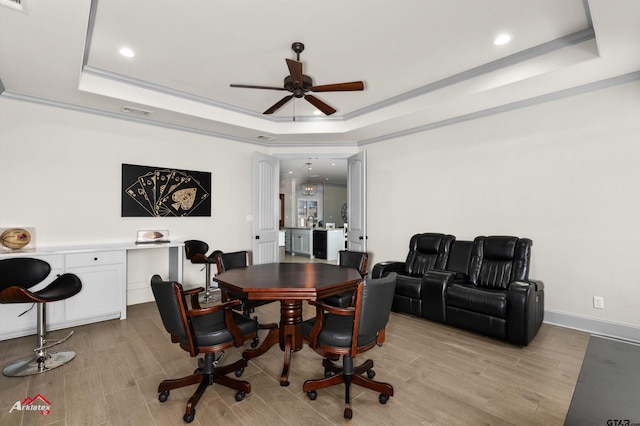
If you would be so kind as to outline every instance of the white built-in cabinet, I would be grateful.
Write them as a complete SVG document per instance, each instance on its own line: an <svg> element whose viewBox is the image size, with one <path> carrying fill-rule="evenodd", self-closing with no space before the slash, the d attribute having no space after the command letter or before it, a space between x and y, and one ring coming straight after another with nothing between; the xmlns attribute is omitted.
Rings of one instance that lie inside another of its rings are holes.
<svg viewBox="0 0 640 426"><path fill-rule="evenodd" d="M72 273L78 276L82 283L82 290L77 294L64 300L45 304L46 330L55 330L117 318L126 319L127 295L127 251L132 250L165 247L169 248L169 279L182 282L183 242L167 245L145 246L123 245L41 249L31 252L0 254L0 259L15 257L29 257L42 259L50 264L51 272L47 279L29 290L34 292L43 288L63 273ZM34 334L36 330L36 307L26 303L0 304L0 340Z"/></svg>
<svg viewBox="0 0 640 426"><path fill-rule="evenodd" d="M44 282L30 289L33 293L43 288L63 273L72 273L77 275L82 283L82 290L77 294L65 300L45 303L46 323L46 330L54 330L126 316L126 300L125 296L126 282L124 269L126 252L121 251L98 251L87 253L75 253L42 255L25 253L24 257L39 258L49 263L52 269L50 274ZM0 305L0 340L33 334L36 330L36 307L25 303Z"/></svg>

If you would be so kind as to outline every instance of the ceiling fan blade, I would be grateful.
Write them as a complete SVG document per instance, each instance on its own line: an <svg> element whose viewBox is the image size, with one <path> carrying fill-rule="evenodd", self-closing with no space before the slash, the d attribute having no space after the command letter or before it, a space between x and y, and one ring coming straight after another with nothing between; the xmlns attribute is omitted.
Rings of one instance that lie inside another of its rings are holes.
<svg viewBox="0 0 640 426"><path fill-rule="evenodd" d="M304 98L313 105L321 111L326 115L330 115L336 112L337 110L330 106L325 103L312 95L305 95Z"/></svg>
<svg viewBox="0 0 640 426"><path fill-rule="evenodd" d="M278 110L280 108L285 104L291 99L293 98L293 95L288 95L290 96L286 96L279 101L264 112L262 113L265 114L271 114Z"/></svg>
<svg viewBox="0 0 640 426"><path fill-rule="evenodd" d="M252 85L234 84L230 84L230 87L239 88L263 89L274 90L286 90L285 88L281 87L266 86Z"/></svg>
<svg viewBox="0 0 640 426"><path fill-rule="evenodd" d="M289 69L291 77L293 81L299 83L297 84L302 84L303 80L303 76L302 63L291 59L286 59L287 65Z"/></svg>
<svg viewBox="0 0 640 426"><path fill-rule="evenodd" d="M333 84L314 86L310 87L309 91L316 92L324 92L347 91L360 91L364 90L364 83L361 81L355 81L353 82L349 82Z"/></svg>

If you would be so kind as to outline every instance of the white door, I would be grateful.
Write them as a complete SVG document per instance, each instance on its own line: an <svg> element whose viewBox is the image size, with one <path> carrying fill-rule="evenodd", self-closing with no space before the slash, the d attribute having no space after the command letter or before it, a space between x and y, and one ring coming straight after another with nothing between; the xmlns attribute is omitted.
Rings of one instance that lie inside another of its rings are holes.
<svg viewBox="0 0 640 426"><path fill-rule="evenodd" d="M366 151L362 151L348 158L347 166L348 196L347 219L348 217L347 240L347 250L366 252L367 248L366 219Z"/></svg>
<svg viewBox="0 0 640 426"><path fill-rule="evenodd" d="M279 211L279 159L258 152L254 152L253 157L253 258L253 264L274 263L278 261Z"/></svg>

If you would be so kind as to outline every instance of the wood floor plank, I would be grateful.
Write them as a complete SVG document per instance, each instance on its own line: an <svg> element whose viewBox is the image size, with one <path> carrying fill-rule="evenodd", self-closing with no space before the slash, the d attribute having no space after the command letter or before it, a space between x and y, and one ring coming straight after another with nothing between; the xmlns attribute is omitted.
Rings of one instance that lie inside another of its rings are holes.
<svg viewBox="0 0 640 426"><path fill-rule="evenodd" d="M392 383L395 395L385 404L380 404L376 392L353 386L353 425L537 424L563 425L590 337L587 333L544 324L535 339L526 348L418 318L392 313L387 329L387 342L383 345L355 358L357 364L368 358L373 359L376 379ZM166 402L158 402L157 386L162 380L190 375L197 365L197 360L171 342L153 302L129 307L127 321L114 320L75 328L75 335L60 349L73 349L77 355L72 362L56 370L36 376L15 378L0 376L0 425L143 425L158 426L181 425L186 403L196 386L174 390ZM283 354L276 345L265 354L250 361L242 377L251 383L252 391L243 401L235 402L235 391L215 384L207 389L197 408L193 425L225 424L236 425L285 424L296 425L343 424L344 386L319 390L316 401L310 401L302 390L304 380L322 377L324 372L319 355L306 346L292 356L289 388L279 386L278 379L282 368ZM27 417L25 413L8 412L15 402L38 393L52 398L51 416ZM0 342L3 365L32 352L35 337L30 336ZM262 323L279 321L279 303L257 307L255 314ZM227 350L222 364L233 363L249 345ZM305 304L303 314L306 319L313 316L315 311ZM66 331L56 331L57 336L64 336Z"/></svg>

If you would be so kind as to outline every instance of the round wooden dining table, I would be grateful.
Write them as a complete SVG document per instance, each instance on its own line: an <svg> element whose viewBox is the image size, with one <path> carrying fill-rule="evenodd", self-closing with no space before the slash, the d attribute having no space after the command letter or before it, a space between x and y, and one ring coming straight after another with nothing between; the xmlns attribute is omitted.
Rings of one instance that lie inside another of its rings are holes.
<svg viewBox="0 0 640 426"><path fill-rule="evenodd" d="M216 276L215 280L223 292L234 293L243 292L249 300L279 300L281 305L279 328L271 330L258 348L244 351L242 357L248 360L263 354L277 342L284 353L284 364L280 380L281 386L289 386L288 378L292 352L301 350L303 342L301 328L302 320L302 301L322 299L332 295L356 289L362 278L358 270L354 268L322 263L275 263L269 264L254 265L229 270Z"/></svg>

